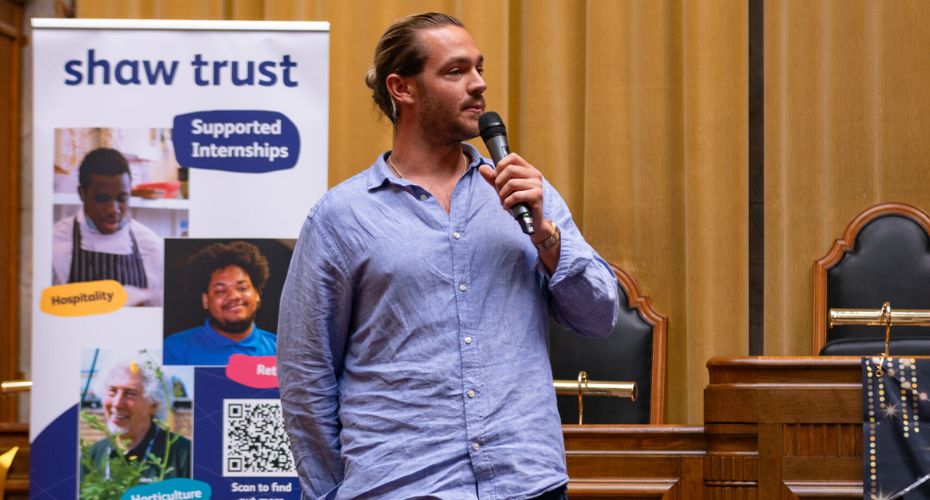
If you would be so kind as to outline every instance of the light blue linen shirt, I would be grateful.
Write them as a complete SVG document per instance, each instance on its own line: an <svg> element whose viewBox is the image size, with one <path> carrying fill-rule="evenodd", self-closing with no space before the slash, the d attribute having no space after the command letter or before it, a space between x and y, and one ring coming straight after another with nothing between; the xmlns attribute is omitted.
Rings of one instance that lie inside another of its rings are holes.
<svg viewBox="0 0 930 500"><path fill-rule="evenodd" d="M562 435L547 350L548 315L586 335L605 336L612 332L618 313L616 276L580 235L563 200L549 183L544 183L544 214L560 226L562 238L559 266L550 277L545 273L532 243L501 204L495 191L476 171L480 164L494 165L465 143L471 163L456 185L448 215L434 197L415 184L391 174L382 154L370 168L332 189L314 206L305 222L292 259L281 302L278 331L278 363L283 410L305 498L531 498L567 482Z"/></svg>

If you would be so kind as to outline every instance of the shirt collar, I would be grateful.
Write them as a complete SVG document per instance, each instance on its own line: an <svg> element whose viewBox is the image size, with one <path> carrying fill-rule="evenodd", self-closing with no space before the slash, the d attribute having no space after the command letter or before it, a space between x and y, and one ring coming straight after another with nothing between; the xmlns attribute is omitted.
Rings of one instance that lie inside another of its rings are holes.
<svg viewBox="0 0 930 500"><path fill-rule="evenodd" d="M379 156L369 169L368 184L367 186L369 191L382 187L387 183L393 183L402 186L410 185L409 181L398 177L387 163L387 158L392 151L386 151ZM468 170L476 169L483 164L487 165L493 168L495 166L489 159L482 157L476 148L470 144L466 143L462 143L463 152L468 156L470 160Z"/></svg>

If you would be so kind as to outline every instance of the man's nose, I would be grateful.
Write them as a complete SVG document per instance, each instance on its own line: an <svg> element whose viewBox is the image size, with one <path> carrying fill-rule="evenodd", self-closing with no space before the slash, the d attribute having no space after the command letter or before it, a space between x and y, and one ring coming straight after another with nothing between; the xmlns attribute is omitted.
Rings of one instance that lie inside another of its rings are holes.
<svg viewBox="0 0 930 500"><path fill-rule="evenodd" d="M474 76L469 86L469 93L474 96L480 96L487 89L487 85L482 75L476 69L472 71Z"/></svg>
<svg viewBox="0 0 930 500"><path fill-rule="evenodd" d="M121 391L116 391L114 395L110 398L111 400L111 404L118 407L125 405L125 394Z"/></svg>
<svg viewBox="0 0 930 500"><path fill-rule="evenodd" d="M111 213L118 214L123 211L123 207L121 203L117 200L112 200L105 203L104 207L107 213Z"/></svg>

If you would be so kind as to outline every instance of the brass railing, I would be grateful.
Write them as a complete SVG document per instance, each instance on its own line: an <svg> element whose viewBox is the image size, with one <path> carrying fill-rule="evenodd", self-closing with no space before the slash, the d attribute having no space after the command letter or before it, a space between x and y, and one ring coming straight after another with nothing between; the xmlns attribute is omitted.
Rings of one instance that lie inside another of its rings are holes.
<svg viewBox="0 0 930 500"><path fill-rule="evenodd" d="M637 387L635 382L592 381L588 380L586 371L579 372L577 381L561 380L554 380L553 384L558 395L577 395L578 399L578 413L579 419L578 424L583 426L583 396L595 396L627 398L634 402L637 397Z"/></svg>
<svg viewBox="0 0 930 500"><path fill-rule="evenodd" d="M4 394L16 392L21 392L30 391L32 386L32 380L14 380L12 381L6 381L0 382L0 393Z"/></svg>
<svg viewBox="0 0 930 500"><path fill-rule="evenodd" d="M930 310L892 310L890 302L884 302L880 309L829 309L829 327L845 325L885 326L884 352L882 356L890 356L889 348L891 327L904 325L911 326L930 326Z"/></svg>

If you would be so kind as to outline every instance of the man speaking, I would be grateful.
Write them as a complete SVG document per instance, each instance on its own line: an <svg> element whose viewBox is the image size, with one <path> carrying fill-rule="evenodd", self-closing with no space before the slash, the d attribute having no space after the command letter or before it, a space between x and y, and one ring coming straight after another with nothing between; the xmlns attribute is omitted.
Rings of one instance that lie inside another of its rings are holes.
<svg viewBox="0 0 930 500"><path fill-rule="evenodd" d="M563 498L567 479L562 436L547 350L548 316L586 335L605 336L612 330L618 314L616 279L607 265L582 238L563 200L536 168L516 154L507 155L496 166L463 141L477 136L479 116L484 112L483 56L459 20L445 14L427 13L402 19L388 28L376 47L373 66L366 78L376 103L394 125L393 149L379 156L368 169L332 189L314 207L305 222L292 261L281 304L278 345L282 403L304 493L309 498ZM518 202L527 205L536 232L525 235L509 212Z"/></svg>

